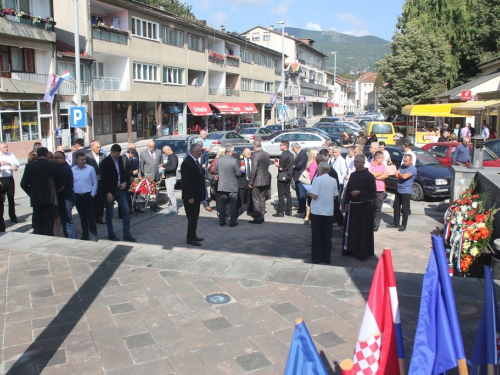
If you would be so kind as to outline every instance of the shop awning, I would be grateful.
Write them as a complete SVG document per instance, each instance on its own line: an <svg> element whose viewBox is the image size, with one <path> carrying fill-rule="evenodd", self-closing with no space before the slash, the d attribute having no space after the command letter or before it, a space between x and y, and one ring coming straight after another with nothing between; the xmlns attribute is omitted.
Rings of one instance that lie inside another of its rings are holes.
<svg viewBox="0 0 500 375"><path fill-rule="evenodd" d="M188 106L194 116L203 116L212 115L212 112L208 103L204 102L187 102Z"/></svg>
<svg viewBox="0 0 500 375"><path fill-rule="evenodd" d="M480 115L486 108L494 106L494 112L498 111L496 107L500 106L500 100L486 100L482 101L473 101L462 103L452 108L452 113L463 115L473 116L476 115Z"/></svg>
<svg viewBox="0 0 500 375"><path fill-rule="evenodd" d="M253 103L211 103L215 108L219 110L221 114L247 114L258 113L258 111Z"/></svg>
<svg viewBox="0 0 500 375"><path fill-rule="evenodd" d="M464 116L451 113L453 107L460 105L460 103L444 103L440 104L434 104L412 105L408 105L402 108L402 115L420 116L443 117L464 117Z"/></svg>

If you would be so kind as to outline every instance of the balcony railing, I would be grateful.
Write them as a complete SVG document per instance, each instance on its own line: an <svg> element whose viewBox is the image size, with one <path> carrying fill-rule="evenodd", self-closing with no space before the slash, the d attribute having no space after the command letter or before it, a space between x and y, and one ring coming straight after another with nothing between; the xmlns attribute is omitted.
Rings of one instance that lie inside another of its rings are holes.
<svg viewBox="0 0 500 375"><path fill-rule="evenodd" d="M225 91L224 88L219 87L209 86L209 95L215 95L224 96Z"/></svg>
<svg viewBox="0 0 500 375"><path fill-rule="evenodd" d="M208 61L211 62L218 64L224 64L225 62L224 56L220 54L216 54L214 55L208 55Z"/></svg>
<svg viewBox="0 0 500 375"><path fill-rule="evenodd" d="M47 83L48 75L46 74L24 73L22 72L11 72L10 74L10 78L12 79L26 81L36 83L40 83L45 84Z"/></svg>
<svg viewBox="0 0 500 375"><path fill-rule="evenodd" d="M18 16L10 15L6 14L5 17L6 19L11 21L25 24L34 27L50 31L54 31L54 28L55 22L51 21L42 21L42 18L38 17L33 17L28 15Z"/></svg>
<svg viewBox="0 0 500 375"><path fill-rule="evenodd" d="M235 67L239 67L240 65L240 60L236 58L230 56L226 56L226 65Z"/></svg>
<svg viewBox="0 0 500 375"><path fill-rule="evenodd" d="M107 28L107 29L100 28L94 25L92 28L92 37L95 39L127 45L128 43L128 32L123 30Z"/></svg>
<svg viewBox="0 0 500 375"><path fill-rule="evenodd" d="M75 95L76 93L76 87L74 83L69 83L71 82L64 81L61 85L56 93L56 94L63 95ZM81 91L81 95L89 95L89 83L86 81L81 81L80 85Z"/></svg>
<svg viewBox="0 0 500 375"><path fill-rule="evenodd" d="M239 90L232 88L226 88L226 96L238 96L239 98L240 94L240 90Z"/></svg>
<svg viewBox="0 0 500 375"><path fill-rule="evenodd" d="M129 80L127 79L118 78L110 77L97 77L99 78L93 77L93 86L95 90L112 91L130 91Z"/></svg>
<svg viewBox="0 0 500 375"><path fill-rule="evenodd" d="M275 70L275 75L280 76L281 76L282 72L282 70L276 69Z"/></svg>

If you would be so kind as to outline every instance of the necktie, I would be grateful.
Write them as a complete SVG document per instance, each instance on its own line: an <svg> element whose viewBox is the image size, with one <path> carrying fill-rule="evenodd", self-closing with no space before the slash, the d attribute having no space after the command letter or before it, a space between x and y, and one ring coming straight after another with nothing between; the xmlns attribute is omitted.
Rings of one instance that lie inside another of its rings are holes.
<svg viewBox="0 0 500 375"><path fill-rule="evenodd" d="M248 176L250 175L251 171L251 160L247 158L246 161L247 159L248 169L247 167L247 172Z"/></svg>
<svg viewBox="0 0 500 375"><path fill-rule="evenodd" d="M202 170L200 162L199 163L198 159L196 159L196 163L200 171L200 174Z"/></svg>
<svg viewBox="0 0 500 375"><path fill-rule="evenodd" d="M155 162L155 152L151 152L151 157L154 162Z"/></svg>
<svg viewBox="0 0 500 375"><path fill-rule="evenodd" d="M250 160L247 158L245 158L245 165L246 171L245 176L246 174L246 180L249 180L250 170Z"/></svg>

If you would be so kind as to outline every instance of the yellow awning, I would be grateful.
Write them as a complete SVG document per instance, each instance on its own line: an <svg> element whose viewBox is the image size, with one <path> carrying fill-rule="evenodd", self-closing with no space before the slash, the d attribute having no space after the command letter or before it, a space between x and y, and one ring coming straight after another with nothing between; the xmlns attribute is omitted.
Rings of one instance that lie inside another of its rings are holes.
<svg viewBox="0 0 500 375"><path fill-rule="evenodd" d="M476 115L480 115L487 107L495 106L496 107L500 105L500 100L486 100L482 101L473 101L462 103L452 108L452 112L456 114L472 116Z"/></svg>
<svg viewBox="0 0 500 375"><path fill-rule="evenodd" d="M402 115L420 116L441 117L466 117L464 116L451 113L453 108L462 103L442 103L440 104L434 104L412 105L408 105L402 108Z"/></svg>

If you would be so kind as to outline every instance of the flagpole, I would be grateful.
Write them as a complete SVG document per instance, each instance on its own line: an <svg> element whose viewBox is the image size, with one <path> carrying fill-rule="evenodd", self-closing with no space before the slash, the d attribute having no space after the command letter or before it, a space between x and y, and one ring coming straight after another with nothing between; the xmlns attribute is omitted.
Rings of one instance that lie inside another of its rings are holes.
<svg viewBox="0 0 500 375"><path fill-rule="evenodd" d="M468 375L468 369L465 358L460 358L462 359L458 359L458 369L459 375ZM488 371L488 375L493 375L493 371L491 374Z"/></svg>
<svg viewBox="0 0 500 375"><path fill-rule="evenodd" d="M342 375L355 375L353 368L354 367L353 362L351 359L344 359L339 365L342 371Z"/></svg>

